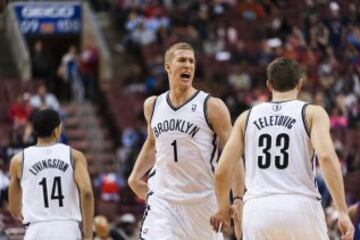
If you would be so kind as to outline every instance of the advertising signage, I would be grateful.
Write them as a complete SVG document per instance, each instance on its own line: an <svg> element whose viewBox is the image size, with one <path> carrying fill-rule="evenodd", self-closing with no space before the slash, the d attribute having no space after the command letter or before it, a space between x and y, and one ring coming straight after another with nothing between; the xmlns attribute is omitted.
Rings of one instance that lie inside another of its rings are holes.
<svg viewBox="0 0 360 240"><path fill-rule="evenodd" d="M17 3L13 6L18 20L21 32L26 35L35 34L76 34L81 32L81 3L77 2L25 2L21 3Z"/></svg>

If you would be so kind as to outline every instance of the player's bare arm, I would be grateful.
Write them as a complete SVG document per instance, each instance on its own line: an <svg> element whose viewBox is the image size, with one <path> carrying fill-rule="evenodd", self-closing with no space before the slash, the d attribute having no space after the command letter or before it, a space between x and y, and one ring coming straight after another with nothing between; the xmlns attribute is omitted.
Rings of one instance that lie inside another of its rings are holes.
<svg viewBox="0 0 360 240"><path fill-rule="evenodd" d="M228 198L230 189L230 185L232 178L232 172L234 168L239 167L239 172L240 188L244 190L244 169L243 162L240 160L243 153L244 144L243 141L244 129L246 121L247 112L243 112L238 118L235 123L234 127L232 131L229 139L225 146L220 158L215 174L215 190L218 201L218 210L216 214L211 218L211 223L214 229L214 230L218 230L221 222L225 228L229 225L230 217L230 213L229 200Z"/></svg>
<svg viewBox="0 0 360 240"><path fill-rule="evenodd" d="M350 206L349 205L349 210L348 210L350 218L354 224L355 224L359 216L358 215L358 203L356 203L354 204Z"/></svg>
<svg viewBox="0 0 360 240"><path fill-rule="evenodd" d="M311 142L317 155L322 173L324 177L325 181L340 215L338 224L342 235L342 239L351 240L354 233L354 228L349 217L344 195L344 185L340 167L339 161L336 155L330 133L330 120L325 110L319 106L308 106L306 110L307 117L307 121L311 130Z"/></svg>
<svg viewBox="0 0 360 240"><path fill-rule="evenodd" d="M220 147L223 149L230 136L232 128L230 114L226 106L222 100L217 98L210 98L208 102L208 116L211 124L220 141ZM240 185L240 181L239 164L233 168L232 176L233 176L231 183L231 187L234 196L243 196L243 189Z"/></svg>
<svg viewBox="0 0 360 240"><path fill-rule="evenodd" d="M90 177L87 168L87 162L85 156L79 151L72 149L72 154L74 162L74 178L80 192L81 209L82 215L82 224L83 240L92 239L93 217L94 219L94 198L91 183Z"/></svg>
<svg viewBox="0 0 360 240"><path fill-rule="evenodd" d="M129 185L136 195L142 199L146 199L147 194L149 190L147 184L141 179L151 168L155 162L155 138L152 131L150 124L151 117L155 102L157 96L152 96L145 100L144 105L144 113L147 123L147 137L135 163L134 167L129 177L128 181Z"/></svg>
<svg viewBox="0 0 360 240"><path fill-rule="evenodd" d="M211 125L214 131L217 135L219 137L220 143L220 147L223 148L229 137L231 133L232 127L231 121L230 114L226 106L222 100L218 98L210 97L207 103L208 113L208 117Z"/></svg>
<svg viewBox="0 0 360 240"><path fill-rule="evenodd" d="M228 140L231 133L232 127L230 114L226 106L222 100L217 98L210 98L208 102L208 116L211 124L220 141L220 147L223 148ZM234 196L241 197L244 191L243 187L241 187L240 175L240 160L233 169L232 173L231 188ZM239 199L235 201L233 214L234 213L233 217L235 222L237 223L236 226L240 226L240 218L241 210L239 204ZM241 231L235 228L236 232Z"/></svg>
<svg viewBox="0 0 360 240"><path fill-rule="evenodd" d="M9 209L12 216L17 219L21 220L22 218L21 209L22 211L22 192L20 182L21 174L21 170L22 154L20 153L16 155L11 159L10 168L10 174L9 195Z"/></svg>

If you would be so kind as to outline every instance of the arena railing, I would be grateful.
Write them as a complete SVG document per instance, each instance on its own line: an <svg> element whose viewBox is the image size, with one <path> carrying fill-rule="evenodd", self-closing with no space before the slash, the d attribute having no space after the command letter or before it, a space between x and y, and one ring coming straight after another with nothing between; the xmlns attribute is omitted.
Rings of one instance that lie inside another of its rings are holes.
<svg viewBox="0 0 360 240"><path fill-rule="evenodd" d="M82 2L83 6L83 22L87 24L83 24L82 37L82 46L89 40L95 43L99 51L100 56L99 69L99 79L103 81L104 80L112 80L112 64L111 55L107 45L96 21L95 15L91 9L90 5L86 2Z"/></svg>
<svg viewBox="0 0 360 240"><path fill-rule="evenodd" d="M16 18L15 13L13 9L12 3L7 6L5 18L5 26L6 36L8 40L11 44L10 43L12 53L14 57L15 64L19 72L20 78L25 81L31 79L31 60L29 50L26 43L24 38L20 31L17 19Z"/></svg>

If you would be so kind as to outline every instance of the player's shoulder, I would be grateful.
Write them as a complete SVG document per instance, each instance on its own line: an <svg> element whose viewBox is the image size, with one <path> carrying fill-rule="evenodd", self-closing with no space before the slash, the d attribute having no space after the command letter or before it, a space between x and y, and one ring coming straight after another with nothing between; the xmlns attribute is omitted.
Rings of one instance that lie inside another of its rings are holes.
<svg viewBox="0 0 360 240"><path fill-rule="evenodd" d="M153 95L153 96L148 97L144 102L144 114L147 120L149 120L151 117L153 113L158 96Z"/></svg>
<svg viewBox="0 0 360 240"><path fill-rule="evenodd" d="M23 158L23 154L24 152L22 151L14 155L11 159L10 164L15 165L20 164L22 162Z"/></svg>
<svg viewBox="0 0 360 240"><path fill-rule="evenodd" d="M227 109L226 105L223 100L217 97L216 97L209 95L208 94L207 101L207 107L210 109L219 110L223 109Z"/></svg>
<svg viewBox="0 0 360 240"><path fill-rule="evenodd" d="M74 161L80 160L84 160L85 161L86 159L85 154L80 151L71 147L70 146L71 155Z"/></svg>
<svg viewBox="0 0 360 240"><path fill-rule="evenodd" d="M226 105L222 99L215 97L209 97L206 104L207 113L208 113L210 121L216 121L217 118L219 120L217 121L222 121L228 118L230 118L230 114L228 109Z"/></svg>
<svg viewBox="0 0 360 240"><path fill-rule="evenodd" d="M23 151L21 151L13 156L10 161L10 175L15 176L20 179L22 168L23 155Z"/></svg>
<svg viewBox="0 0 360 240"><path fill-rule="evenodd" d="M306 107L306 115L310 117L316 117L318 116L323 117L327 117L328 115L325 109L321 106L320 105L308 104Z"/></svg>
<svg viewBox="0 0 360 240"><path fill-rule="evenodd" d="M153 104L154 106L156 100L158 96L154 95L149 97L144 101L144 108L153 107Z"/></svg>
<svg viewBox="0 0 360 240"><path fill-rule="evenodd" d="M234 126L241 127L239 128L244 128L246 125L249 118L249 117L251 110L252 109L248 109L248 110L243 111L237 118L235 121L235 122Z"/></svg>

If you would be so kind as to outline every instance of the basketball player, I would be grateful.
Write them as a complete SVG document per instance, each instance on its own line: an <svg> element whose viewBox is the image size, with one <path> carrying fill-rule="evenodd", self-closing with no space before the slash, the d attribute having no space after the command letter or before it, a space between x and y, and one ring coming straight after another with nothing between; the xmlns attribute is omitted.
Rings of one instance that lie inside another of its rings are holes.
<svg viewBox="0 0 360 240"><path fill-rule="evenodd" d="M301 87L301 73L300 66L293 60L282 58L277 58L267 68L267 85L272 94L272 101L260 104L241 114L235 123L234 128L221 156L215 176L215 184L219 207L217 213L209 220L216 230L222 222L226 228L229 222L229 216L228 197L230 180L229 175L237 162L241 162L242 181L247 190L244 197L243 218L243 236L245 240L299 240L310 239L323 240L328 239L324 213L320 203L320 195L316 186L314 169L315 159L318 159L324 178L340 214L338 225L342 235L342 240L349 240L353 238L354 228L349 218L344 198L344 187L338 159L335 153L329 130L329 117L322 107L313 105L297 100L297 96ZM239 160L244 153L245 165L245 175L243 162Z"/></svg>
<svg viewBox="0 0 360 240"><path fill-rule="evenodd" d="M33 127L38 137L37 141L37 145L26 148L22 153L15 155L11 161L10 169L11 179L9 189L9 205L11 214L15 218L23 220L24 224L28 225L24 240L81 240L79 239L88 240L92 239L92 232L94 208L94 201L90 178L87 169L87 163L84 155L80 152L57 142L61 134L61 122L58 113L49 109L44 109L36 113L33 118ZM81 235L80 222L82 222L82 237Z"/></svg>
<svg viewBox="0 0 360 240"><path fill-rule="evenodd" d="M357 202L349 207L349 214L351 219L354 224L355 228L355 231L354 240L360 240L360 201L357 201Z"/></svg>
<svg viewBox="0 0 360 240"><path fill-rule="evenodd" d="M165 53L165 67L169 80L170 90L156 97L152 96L144 102L144 112L148 125L148 135L129 178L129 185L140 198L145 199L147 195L147 207L144 215L140 238L144 240L216 240L218 235L212 228L208 221L217 204L214 189L214 171L217 164L218 142L222 147L227 140L232 128L229 112L222 101L194 88L192 84L195 72L195 60L193 47L186 43L179 43L172 45ZM148 181L149 186L140 179L153 167ZM234 194L240 194L235 185L233 188Z"/></svg>

